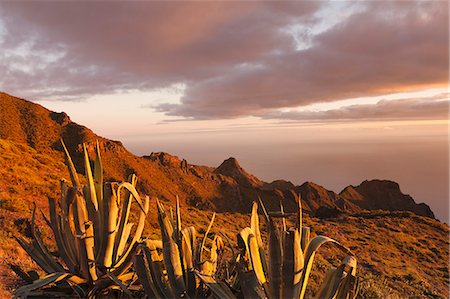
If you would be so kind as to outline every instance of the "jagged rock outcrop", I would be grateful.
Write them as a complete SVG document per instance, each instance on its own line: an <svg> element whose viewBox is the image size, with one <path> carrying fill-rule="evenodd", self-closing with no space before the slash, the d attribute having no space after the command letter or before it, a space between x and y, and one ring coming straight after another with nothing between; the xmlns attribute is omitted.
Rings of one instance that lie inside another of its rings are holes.
<svg viewBox="0 0 450 299"><path fill-rule="evenodd" d="M387 180L366 180L356 187L352 186L346 187L340 194L341 197L357 205L363 209L370 210L408 211L410 211L418 215L434 218L435 217L429 206L423 203L417 204L411 196L402 193L398 184L395 182Z"/></svg>
<svg viewBox="0 0 450 299"><path fill-rule="evenodd" d="M312 212L317 210L321 207L331 208L349 212L351 213L360 211L361 210L358 206L347 201L334 192L326 189L319 185L312 182L306 182L301 185L295 188L295 192L299 193L304 203L305 209L306 209Z"/></svg>
<svg viewBox="0 0 450 299"><path fill-rule="evenodd" d="M272 190L276 189L284 191L285 190L293 190L295 189L295 185L292 182L279 179L281 180L276 180L270 183L265 183L262 188L265 190Z"/></svg>
<svg viewBox="0 0 450 299"><path fill-rule="evenodd" d="M235 158L231 157L224 161L221 165L214 170L214 173L216 173L224 175L229 176L236 180L236 182L245 187L261 187L264 183L256 177L250 174L243 169Z"/></svg>

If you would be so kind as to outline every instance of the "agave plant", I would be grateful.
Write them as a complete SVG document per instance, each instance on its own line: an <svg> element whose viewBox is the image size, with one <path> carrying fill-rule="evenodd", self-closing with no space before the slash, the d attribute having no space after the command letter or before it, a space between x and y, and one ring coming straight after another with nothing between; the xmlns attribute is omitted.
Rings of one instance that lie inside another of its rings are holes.
<svg viewBox="0 0 450 299"><path fill-rule="evenodd" d="M213 216L200 244L197 239L197 232L194 227L182 228L179 201L177 197L175 220L168 214L161 203L157 200L158 219L162 237L162 242L157 240L147 240L139 245L142 250L134 256L134 267L147 297L152 298L163 298L206 297L209 289L216 297L223 298L234 297L230 289L221 281L216 280L217 269L221 267L224 245L221 237L216 235L209 250L209 258L204 258L205 244L215 218L215 212ZM206 290L201 287L206 285Z"/></svg>
<svg viewBox="0 0 450 299"><path fill-rule="evenodd" d="M281 205L281 213L267 213L260 199L261 206L268 229L268 257L266 261L266 253L263 244L259 227L258 206L257 202L253 203L251 218L251 227L244 228L238 235L238 243L241 249L241 253L237 260L240 265L238 276L241 292L245 298L304 298L309 277L316 253L320 246L326 243L332 243L349 255L345 258L337 269L331 269L327 274L317 294L317 298L356 298L356 260L349 250L333 239L323 236L316 236L310 240L310 228L302 226L302 212L300 199L295 227L286 229L285 214ZM280 230L274 223L274 217L282 217L282 227Z"/></svg>
<svg viewBox="0 0 450 299"><path fill-rule="evenodd" d="M63 142L62 143L72 183L71 187L66 180L61 180L61 195L58 202L52 198L48 198L50 218L43 216L53 232L57 248L56 256L50 253L35 225L35 208L33 211L31 225L32 241L28 242L20 237L16 238L18 242L32 258L48 275L16 290L13 296L23 298L36 289L59 282L64 282L69 285L82 297L91 296L105 289L114 286L124 288L123 282L135 279L133 275L129 270L132 266L132 257L136 250L144 228L145 218L149 208L149 198L147 197L142 201L135 188L137 179L135 175L131 175L128 182L103 182L103 172L99 146L97 141L96 148L96 156L93 172L91 168L86 146L83 144L86 185L81 184L70 156ZM132 202L136 202L140 208L137 227L133 230L134 224L129 222Z"/></svg>

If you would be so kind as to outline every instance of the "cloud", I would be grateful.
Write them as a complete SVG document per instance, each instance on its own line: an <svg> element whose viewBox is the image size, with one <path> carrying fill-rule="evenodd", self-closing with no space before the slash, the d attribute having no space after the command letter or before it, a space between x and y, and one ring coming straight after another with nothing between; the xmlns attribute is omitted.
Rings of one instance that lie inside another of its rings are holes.
<svg viewBox="0 0 450 299"><path fill-rule="evenodd" d="M0 88L21 89L25 88L42 96L80 96L86 94L95 94L124 89L147 89L163 87L177 83L194 83L228 71L236 65L255 61L275 51L285 51L294 47L294 40L287 34L279 29L292 22L307 21L308 16L318 9L319 5L313 2L280 4L276 3L238 2L228 3L180 2L176 3L158 2L69 2L47 3L2 2L0 6L0 17L7 31L0 46L10 54L0 56L1 71L4 79L0 79ZM55 52L61 57L53 62L42 63L48 52ZM27 68L20 68L20 64L26 64Z"/></svg>
<svg viewBox="0 0 450 299"><path fill-rule="evenodd" d="M34 98L76 100L86 96L132 90L146 91L181 84L187 86L179 104L167 103L151 103L147 106L168 115L199 119L229 118L253 115L268 115L280 108L292 107L356 97L376 95L448 84L448 3L435 1L388 1L337 4L325 2L251 2L150 2L59 2L55 3L13 2L0 2L0 88L11 93ZM355 11L342 17L340 10L349 8ZM298 49L299 42L305 46ZM288 31L295 27L297 31Z"/></svg>
<svg viewBox="0 0 450 299"><path fill-rule="evenodd" d="M448 119L449 105L448 94L442 94L427 98L417 98L394 100L381 100L375 104L355 105L345 106L340 108L323 111L295 111L297 110L282 112L284 111L272 111L259 116L264 119L277 119L301 121L344 121L367 120L439 120Z"/></svg>
<svg viewBox="0 0 450 299"><path fill-rule="evenodd" d="M225 118L259 114L279 108L300 106L318 102L326 102L355 97L379 95L409 90L413 90L435 85L444 86L448 83L448 3L440 2L399 2L391 3L383 1L382 3L370 3L364 11L354 14L342 22L322 33L312 37L312 47L299 51L290 51L264 58L250 66L236 69L223 75L199 82L187 89L180 105L167 107L160 105L161 109L170 115L189 116L196 118Z"/></svg>

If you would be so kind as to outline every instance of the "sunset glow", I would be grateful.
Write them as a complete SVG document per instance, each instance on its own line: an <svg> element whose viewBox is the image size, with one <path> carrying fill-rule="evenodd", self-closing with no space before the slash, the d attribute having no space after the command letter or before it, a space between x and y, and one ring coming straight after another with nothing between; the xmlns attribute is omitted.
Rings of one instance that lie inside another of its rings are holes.
<svg viewBox="0 0 450 299"><path fill-rule="evenodd" d="M356 185L366 179L390 179L399 183L403 192L429 204L439 219L449 222L449 166L448 143L449 71L448 2L430 1L294 2L233 2L181 2L174 6L164 2L93 2L67 2L47 3L1 2L0 10L0 90L38 103L52 110L67 112L74 121L93 129L98 135L122 141L129 150L139 156L164 150L196 164L216 166L230 156L236 157L244 167L265 181L283 178L299 184L305 181L313 181L337 192L349 184Z"/></svg>

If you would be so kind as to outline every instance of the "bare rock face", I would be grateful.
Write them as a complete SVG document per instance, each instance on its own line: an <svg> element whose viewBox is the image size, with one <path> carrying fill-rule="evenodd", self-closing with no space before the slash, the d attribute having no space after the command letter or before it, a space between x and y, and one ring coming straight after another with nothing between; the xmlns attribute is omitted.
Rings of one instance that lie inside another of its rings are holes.
<svg viewBox="0 0 450 299"><path fill-rule="evenodd" d="M312 212L317 210L321 207L325 207L333 209L344 210L348 212L357 212L361 210L358 206L352 203L347 201L343 198L334 192L326 189L319 185L312 182L306 182L295 189L300 195L305 204L305 208Z"/></svg>
<svg viewBox="0 0 450 299"><path fill-rule="evenodd" d="M153 153L153 152L148 156L143 157L146 158L152 161L158 161L161 165L166 166L172 166L176 167L177 166L181 166L181 160L176 156L174 156L164 152L159 152Z"/></svg>
<svg viewBox="0 0 450 299"><path fill-rule="evenodd" d="M256 177L250 174L243 169L235 158L231 157L224 161L221 165L214 170L214 172L220 174L224 175L229 176L236 180L237 183L245 187L261 187L264 183Z"/></svg>
<svg viewBox="0 0 450 299"><path fill-rule="evenodd" d="M344 189L340 194L341 197L359 206L363 209L370 210L408 211L410 211L418 215L434 218L434 214L431 210L429 206L423 203L417 204L411 196L402 193L398 184L395 182L387 180L374 180L368 181L366 180L356 187L350 186Z"/></svg>
<svg viewBox="0 0 450 299"><path fill-rule="evenodd" d="M51 118L59 124L63 126L69 124L71 121L70 117L64 112L59 112L61 113L55 112L51 112L50 115Z"/></svg>
<svg viewBox="0 0 450 299"><path fill-rule="evenodd" d="M292 182L279 179L281 180L276 180L270 183L266 183L262 188L265 190L272 190L276 189L284 191L287 190L291 190L295 189L295 185Z"/></svg>

